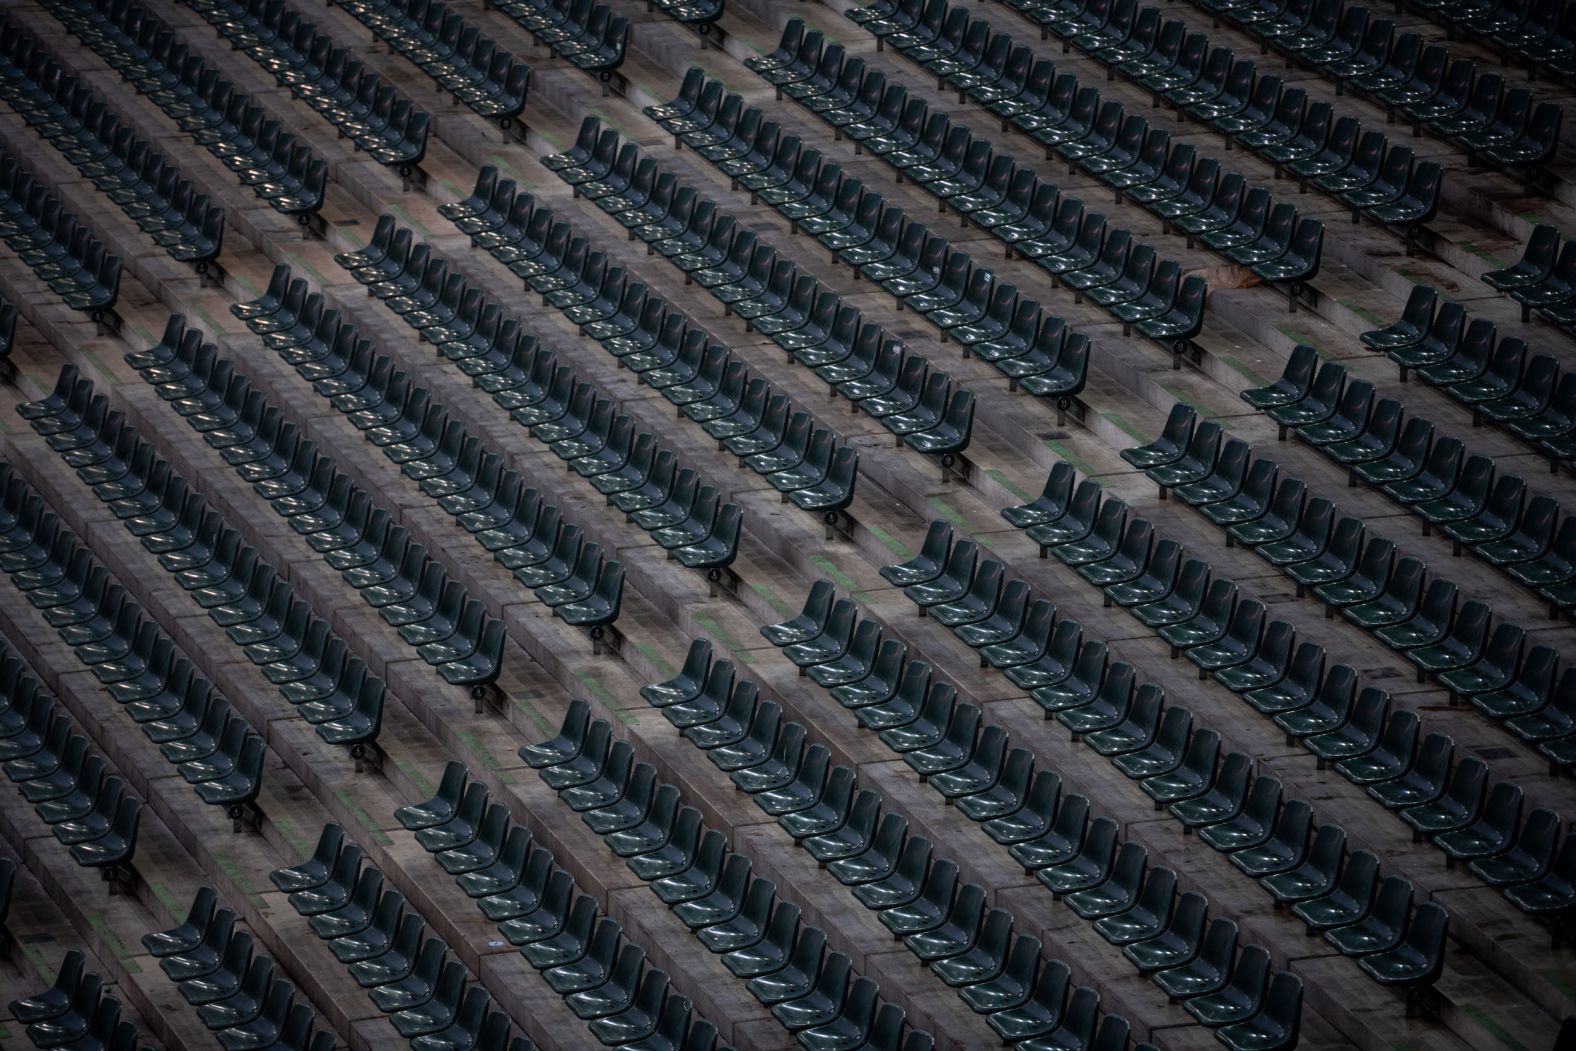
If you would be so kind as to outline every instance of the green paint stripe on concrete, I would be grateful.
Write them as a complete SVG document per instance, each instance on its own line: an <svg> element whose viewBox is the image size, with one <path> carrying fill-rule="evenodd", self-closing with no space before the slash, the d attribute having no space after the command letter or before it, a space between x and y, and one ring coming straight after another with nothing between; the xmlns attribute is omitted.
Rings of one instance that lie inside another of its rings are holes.
<svg viewBox="0 0 1576 1051"><path fill-rule="evenodd" d="M259 903L262 895L251 889L250 874L239 866L235 862L226 852L214 851L212 855L216 863L226 875L241 891L245 896Z"/></svg>
<svg viewBox="0 0 1576 1051"><path fill-rule="evenodd" d="M230 274L231 279L253 297L257 297L259 290L257 286L245 277L237 274Z"/></svg>
<svg viewBox="0 0 1576 1051"><path fill-rule="evenodd" d="M1141 442L1148 441L1147 437L1135 426L1119 414L1111 411L1103 411L1101 414L1106 420L1131 437Z"/></svg>
<svg viewBox="0 0 1576 1051"><path fill-rule="evenodd" d="M1028 502L1031 498L1028 492L1014 482L998 469L992 468L985 472L993 479L1021 501Z"/></svg>
<svg viewBox="0 0 1576 1051"><path fill-rule="evenodd" d="M415 218L406 210L396 205L389 205L390 211L396 215L403 224L414 229L422 235L424 239L429 239L433 236L431 230Z"/></svg>
<svg viewBox="0 0 1576 1051"><path fill-rule="evenodd" d="M1456 240L1456 245L1463 250L1498 267L1509 266L1508 262L1495 254L1481 248L1471 241Z"/></svg>
<svg viewBox="0 0 1576 1051"><path fill-rule="evenodd" d="M356 822L381 845L387 845L392 842L391 838L379 828L371 817L361 806L346 790L341 788L335 790L335 795L350 813Z"/></svg>
<svg viewBox="0 0 1576 1051"><path fill-rule="evenodd" d="M435 794L435 788L409 761L402 759L395 759L395 765L420 793L430 797Z"/></svg>
<svg viewBox="0 0 1576 1051"><path fill-rule="evenodd" d="M1553 970L1546 970L1540 973L1544 980L1559 990L1567 999L1576 1000L1576 989L1565 977L1563 971Z"/></svg>
<svg viewBox="0 0 1576 1051"><path fill-rule="evenodd" d="M292 256L292 265L297 268L303 270L314 278L318 282L319 286L326 286L331 283L327 278L306 260L298 256Z"/></svg>
<svg viewBox="0 0 1576 1051"><path fill-rule="evenodd" d="M695 621L719 641L742 663L748 665L753 665L753 660L746 650L745 645L713 618L706 614L695 614Z"/></svg>
<svg viewBox="0 0 1576 1051"><path fill-rule="evenodd" d="M736 34L732 38L737 39L743 38L755 52L760 55L767 54L776 49L776 43L768 41L764 41L755 34Z"/></svg>
<svg viewBox="0 0 1576 1051"><path fill-rule="evenodd" d="M518 168L509 163L507 159L495 153L487 158L488 163L497 168L501 174L514 180L518 187L531 189L531 180ZM455 189L458 199L462 200L469 196L471 191Z"/></svg>
<svg viewBox="0 0 1576 1051"><path fill-rule="evenodd" d="M766 601L777 614L785 618L791 617L796 612L793 608L783 601L779 595L767 585L753 582L750 587Z"/></svg>
<svg viewBox="0 0 1576 1051"><path fill-rule="evenodd" d="M216 333L222 330L218 321L199 306L193 305L191 308L193 313L201 320L208 331Z"/></svg>
<svg viewBox="0 0 1576 1051"><path fill-rule="evenodd" d="M618 702L616 698L610 693L601 682L588 672L581 672L576 676L579 680L594 697L615 714L620 721L628 726L636 721Z"/></svg>
<svg viewBox="0 0 1576 1051"><path fill-rule="evenodd" d="M456 730L456 737L472 751L480 757L487 768L498 776L501 781L506 784L514 784L514 779L502 769L500 763L491 753L469 730Z"/></svg>
<svg viewBox="0 0 1576 1051"><path fill-rule="evenodd" d="M840 588L846 592L857 601L868 604L868 599L864 592L855 581L840 570L822 555L813 555L810 560Z"/></svg>
<svg viewBox="0 0 1576 1051"><path fill-rule="evenodd" d="M555 726L530 702L522 698L511 698L515 706L540 730L545 733L557 732Z"/></svg>
<svg viewBox="0 0 1576 1051"><path fill-rule="evenodd" d="M12 1034L8 1027L3 1023L0 1023L0 1040L11 1040ZM51 978L51 983L54 981Z"/></svg>
<svg viewBox="0 0 1576 1051"><path fill-rule="evenodd" d="M1064 460L1071 464L1079 473L1103 487L1106 483L1096 477L1097 471L1093 466L1073 452L1062 443L1055 440L1045 439L1044 444Z"/></svg>
<svg viewBox="0 0 1576 1051"><path fill-rule="evenodd" d="M110 367L106 365L104 360L94 349L83 347L80 351L89 361L98 370L107 376L113 376L114 374Z"/></svg>
<svg viewBox="0 0 1576 1051"><path fill-rule="evenodd" d="M158 344L159 340L154 338L150 332L139 324L132 324L128 326L133 333L138 337L138 341L141 345L150 346Z"/></svg>
<svg viewBox="0 0 1576 1051"><path fill-rule="evenodd" d="M1187 388L1179 388L1176 383L1161 383L1160 389L1186 405L1191 405L1194 411L1205 419L1213 419L1216 417L1210 411L1200 405L1196 399L1188 393Z"/></svg>
<svg viewBox="0 0 1576 1051"><path fill-rule="evenodd" d="M303 840L293 822L287 819L281 820L276 819L274 823L280 834L290 846L297 856L305 858L311 855L315 847Z"/></svg>
<svg viewBox="0 0 1576 1051"><path fill-rule="evenodd" d="M178 919L182 918L185 911L185 906L174 894L172 890L163 881L148 881L148 885L170 915Z"/></svg>
<svg viewBox="0 0 1576 1051"><path fill-rule="evenodd" d="M1337 301L1347 309L1371 324L1382 326L1388 323L1380 317L1351 299L1342 299Z"/></svg>
<svg viewBox="0 0 1576 1051"><path fill-rule="evenodd" d="M1283 324L1276 327L1277 331L1295 343L1311 345L1318 349L1317 345L1309 334L1289 324Z"/></svg>
<svg viewBox="0 0 1576 1051"><path fill-rule="evenodd" d="M912 551L889 533L880 527L872 524L865 527L886 547L900 558L906 560L913 557Z"/></svg>
<svg viewBox="0 0 1576 1051"><path fill-rule="evenodd" d="M36 945L27 944L22 946L24 953L31 962L45 982L52 985L56 979L57 973L38 949Z"/></svg>
<svg viewBox="0 0 1576 1051"><path fill-rule="evenodd" d="M1219 423L1223 426L1229 426L1229 424L1223 423L1217 415L1210 412L1184 389L1179 388L1175 385L1161 383L1161 388L1174 397L1179 402L1192 408L1199 417Z"/></svg>
<svg viewBox="0 0 1576 1051"><path fill-rule="evenodd" d="M1485 1011L1474 1005L1461 1004L1456 1007L1475 1021L1478 1025L1491 1034L1507 1047L1517 1051L1528 1051L1527 1046L1507 1031Z"/></svg>
<svg viewBox="0 0 1576 1051"><path fill-rule="evenodd" d="M1260 386L1268 385L1269 381L1255 370L1232 356L1221 356L1221 360L1231 368Z"/></svg>
<svg viewBox="0 0 1576 1051"><path fill-rule="evenodd" d="M130 974L141 974L141 969L119 938L109 926L102 915L95 913L90 918L91 924L125 969Z"/></svg>
<svg viewBox="0 0 1576 1051"><path fill-rule="evenodd" d="M636 649L650 661L660 674L670 677L675 674L673 667L656 649L647 643L642 642L636 644Z"/></svg>
<svg viewBox="0 0 1576 1051"><path fill-rule="evenodd" d="M432 178L429 180L442 187L450 193L456 195L456 199L462 200L469 196L469 191L461 188L446 179L440 178Z"/></svg>
<svg viewBox="0 0 1576 1051"><path fill-rule="evenodd" d="M968 527L968 523L963 514L943 499L938 497L929 498L928 503L940 513L942 517L952 524L955 530L966 536L973 536Z"/></svg>

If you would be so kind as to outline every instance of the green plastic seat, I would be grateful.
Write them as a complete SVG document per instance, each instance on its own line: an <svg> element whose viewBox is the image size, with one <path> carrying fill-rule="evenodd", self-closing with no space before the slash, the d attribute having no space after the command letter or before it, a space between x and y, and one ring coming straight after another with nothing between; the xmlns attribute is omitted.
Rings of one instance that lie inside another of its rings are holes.
<svg viewBox="0 0 1576 1051"><path fill-rule="evenodd" d="M1196 615L1210 585L1213 567L1201 559L1189 559L1178 574L1174 586L1162 597L1131 608L1133 615L1147 627L1155 629L1189 620Z"/></svg>
<svg viewBox="0 0 1576 1051"><path fill-rule="evenodd" d="M1524 912L1540 915L1562 912L1576 906L1576 836L1567 835L1562 841L1556 858L1550 871L1543 877L1528 883L1506 888L1504 894L1509 901Z"/></svg>
<svg viewBox="0 0 1576 1051"><path fill-rule="evenodd" d="M1155 440L1144 445L1120 451L1122 459L1142 470L1168 465L1182 459L1188 451L1197 421L1197 413L1192 407L1177 401L1172 407L1161 435Z"/></svg>
<svg viewBox="0 0 1576 1051"><path fill-rule="evenodd" d="M1263 1006L1270 979L1271 958L1267 949L1258 945L1249 945L1241 948L1233 962L1228 983L1222 988L1212 993L1193 996L1183 1002L1184 1010L1202 1025L1214 1029L1247 1021L1259 1013Z"/></svg>
<svg viewBox="0 0 1576 1051"><path fill-rule="evenodd" d="M1445 853L1450 864L1501 854L1510 848L1519 825L1524 799L1520 785L1507 781L1501 781L1493 786L1478 818L1466 826L1436 834L1433 841Z"/></svg>
<svg viewBox="0 0 1576 1051"><path fill-rule="evenodd" d="M1345 956L1358 957L1392 948L1400 944L1413 897L1413 886L1404 877L1393 875L1383 880L1374 898L1372 908L1353 922L1326 930L1323 938Z"/></svg>
<svg viewBox="0 0 1576 1051"><path fill-rule="evenodd" d="M1223 528L1257 520L1268 512L1272 498L1277 488L1279 465L1267 457L1261 456L1250 464L1237 490L1225 498L1199 503L1198 510L1205 518ZM1179 494L1185 502L1190 502L1190 494Z"/></svg>
<svg viewBox="0 0 1576 1051"><path fill-rule="evenodd" d="M1504 725L1520 739L1531 742L1546 742L1558 740L1576 734L1576 681L1576 669L1568 668L1561 676L1559 688L1543 694L1546 703L1532 711L1506 719Z"/></svg>
<svg viewBox="0 0 1576 1051"><path fill-rule="evenodd" d="M1283 1051L1296 1047L1300 1037L1300 1016L1302 1003L1303 983L1300 977L1288 971L1281 971L1275 975L1265 996L1263 1010L1248 1020L1229 1025L1216 1031L1217 1039L1233 1051Z"/></svg>
<svg viewBox="0 0 1576 1051"><path fill-rule="evenodd" d="M1421 342L1426 336L1434 318L1439 299L1438 291L1432 285L1414 284L1399 320L1383 328L1362 333L1359 337L1363 343L1376 350L1388 351L1409 347Z"/></svg>
<svg viewBox="0 0 1576 1051"><path fill-rule="evenodd" d="M1230 919L1218 917L1210 922L1196 955L1185 963L1153 973L1151 979L1173 1003L1219 991L1228 983L1238 940L1238 925Z"/></svg>
<svg viewBox="0 0 1576 1051"><path fill-rule="evenodd" d="M1317 350L1311 346L1300 344L1294 348L1282 376L1271 386L1242 391L1241 399L1251 406L1262 411L1274 406L1290 405L1308 397L1314 378L1315 369L1319 360Z"/></svg>
<svg viewBox="0 0 1576 1051"><path fill-rule="evenodd" d="M1552 810L1540 808L1533 811L1521 824L1509 849L1494 856L1476 859L1469 864L1469 869L1491 886L1507 886L1531 882L1545 876L1550 870L1561 833L1561 817Z"/></svg>
<svg viewBox="0 0 1576 1051"><path fill-rule="evenodd" d="M1096 920L1122 912L1136 905L1143 885L1147 863L1147 849L1140 844L1131 841L1123 844L1110 868L1108 878L1084 889L1075 890L1065 894L1061 900L1084 920Z"/></svg>
<svg viewBox="0 0 1576 1051"><path fill-rule="evenodd" d="M1438 978L1443 968L1445 944L1448 933L1449 914L1443 907L1433 902L1425 902L1413 912L1401 943L1395 947L1358 958L1358 966L1374 980L1384 985L1417 986L1430 984Z"/></svg>
<svg viewBox="0 0 1576 1051"><path fill-rule="evenodd" d="M1199 838L1219 852L1226 853L1259 845L1267 841L1274 830L1281 803L1283 788L1278 778L1266 775L1256 779L1237 813L1217 823L1205 825L1198 830ZM1179 806L1205 806L1209 796Z"/></svg>
<svg viewBox="0 0 1576 1051"><path fill-rule="evenodd" d="M1443 795L1449 775L1454 753L1454 742L1448 735L1435 732L1428 735L1411 759L1410 764L1399 776L1366 786L1367 794L1387 809L1396 810L1427 804L1435 801Z"/></svg>
<svg viewBox="0 0 1576 1051"><path fill-rule="evenodd" d="M1095 929L1109 944L1123 946L1153 937L1165 929L1170 920L1176 901L1177 874L1167 866L1154 866L1149 869L1135 904L1126 909L1096 921Z"/></svg>
<svg viewBox="0 0 1576 1051"><path fill-rule="evenodd" d="M1228 542L1252 548L1289 539L1294 536L1302 519L1307 498L1306 483L1294 478L1280 478L1263 514L1227 526Z"/></svg>
<svg viewBox="0 0 1576 1051"><path fill-rule="evenodd" d="M1371 600L1340 608L1341 616L1359 627L1370 631L1404 622L1416 613L1421 602L1426 571L1426 564L1417 558L1406 557L1396 563L1380 596Z"/></svg>
<svg viewBox="0 0 1576 1051"><path fill-rule="evenodd" d="M1310 705L1318 695L1326 678L1325 669L1327 655L1324 647L1312 642L1303 642L1296 648L1284 676L1269 685L1254 687L1243 694L1243 699L1252 707L1263 714L1272 715ZM1348 666L1338 665L1328 673L1339 677L1356 675Z"/></svg>
<svg viewBox="0 0 1576 1051"><path fill-rule="evenodd" d="M1312 821L1312 808L1305 800L1294 799L1287 802L1281 810L1270 836L1260 844L1239 849L1227 855L1231 864L1246 875L1257 879L1289 871L1300 865L1307 856L1309 834Z"/></svg>
<svg viewBox="0 0 1576 1051"><path fill-rule="evenodd" d="M1328 893L1335 887L1345 847L1346 833L1343 827L1329 822L1318 829L1302 863L1291 870L1271 874L1261 878L1260 883L1280 905L1302 902Z"/></svg>
<svg viewBox="0 0 1576 1051"><path fill-rule="evenodd" d="M1414 839L1464 828L1477 819L1487 794L1488 766L1478 757L1469 756L1456 764L1443 794L1434 801L1409 807L1400 811L1401 819L1414 830Z"/></svg>
<svg viewBox="0 0 1576 1051"><path fill-rule="evenodd" d="M1452 581L1436 578L1429 585L1422 595L1414 612L1406 619L1374 629L1373 635L1391 648L1403 652L1425 646L1432 646L1446 639L1454 622L1459 595L1457 585Z"/></svg>
<svg viewBox="0 0 1576 1051"><path fill-rule="evenodd" d="M1290 622L1278 619L1271 622L1258 641L1256 647L1245 661L1215 670L1214 677L1218 683L1235 693L1240 694L1273 686L1285 680L1291 670L1293 649L1296 639L1296 628Z"/></svg>
<svg viewBox="0 0 1576 1051"><path fill-rule="evenodd" d="M1198 955L1208 914L1208 899L1196 892L1187 892L1179 898L1164 929L1151 937L1124 946L1121 953L1142 973L1147 974L1185 964Z"/></svg>
<svg viewBox="0 0 1576 1051"><path fill-rule="evenodd" d="M1418 668L1419 682L1427 674L1438 674L1465 668L1477 662L1483 655L1488 641L1492 612L1488 604L1474 600L1464 603L1456 612L1444 637L1431 644L1413 647L1407 650L1405 657Z"/></svg>
<svg viewBox="0 0 1576 1051"><path fill-rule="evenodd" d="M1303 744L1324 763L1334 763L1368 755L1380 745L1390 710L1390 699L1384 691L1370 687L1364 689L1344 720L1338 725L1307 737Z"/></svg>
<svg viewBox="0 0 1576 1051"><path fill-rule="evenodd" d="M1326 893L1294 903L1291 911L1304 923L1309 934L1352 924L1361 919L1372 907L1378 884L1379 858L1371 852L1360 850L1352 853L1346 860L1337 882Z"/></svg>

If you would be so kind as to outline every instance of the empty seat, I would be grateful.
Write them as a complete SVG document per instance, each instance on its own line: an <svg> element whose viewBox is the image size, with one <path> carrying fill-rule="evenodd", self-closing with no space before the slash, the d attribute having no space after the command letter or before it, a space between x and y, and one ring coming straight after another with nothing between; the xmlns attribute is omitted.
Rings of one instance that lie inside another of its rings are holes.
<svg viewBox="0 0 1576 1051"><path fill-rule="evenodd" d="M1449 917L1445 909L1436 903L1428 902L1417 907L1410 916L1400 943L1393 947L1359 957L1357 963L1368 975L1383 984L1404 986L1412 988L1433 983L1442 969Z"/></svg>

